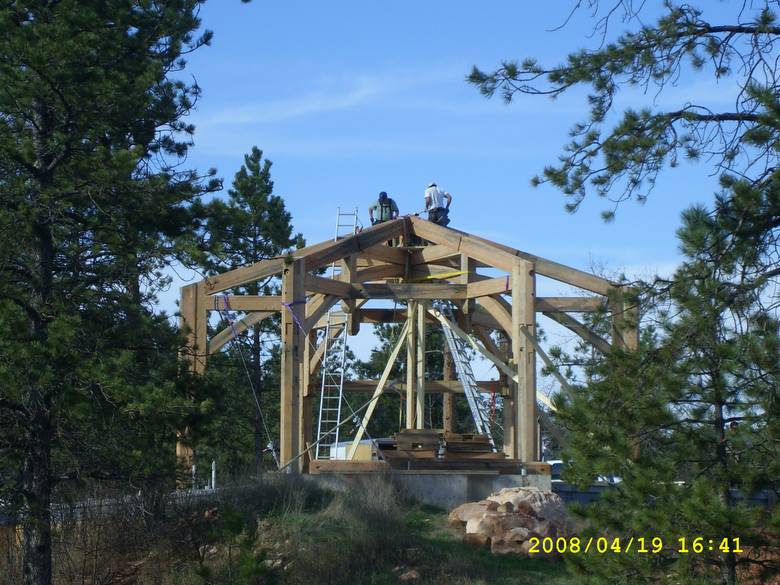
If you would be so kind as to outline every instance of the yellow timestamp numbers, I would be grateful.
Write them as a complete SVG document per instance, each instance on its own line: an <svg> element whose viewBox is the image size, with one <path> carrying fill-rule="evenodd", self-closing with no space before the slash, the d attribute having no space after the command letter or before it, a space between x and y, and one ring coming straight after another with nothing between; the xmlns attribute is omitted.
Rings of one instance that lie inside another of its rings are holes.
<svg viewBox="0 0 780 585"><path fill-rule="evenodd" d="M666 546L664 540L660 537L630 537L626 538L614 537L590 537L586 538L574 537L543 538L533 537L529 540L530 544L529 554L583 554L587 553L608 554L627 554L633 552L640 554L658 554L663 551L683 554L712 552L723 553L743 553L739 537L710 538L700 537L691 538L687 537L679 537L672 546Z"/></svg>

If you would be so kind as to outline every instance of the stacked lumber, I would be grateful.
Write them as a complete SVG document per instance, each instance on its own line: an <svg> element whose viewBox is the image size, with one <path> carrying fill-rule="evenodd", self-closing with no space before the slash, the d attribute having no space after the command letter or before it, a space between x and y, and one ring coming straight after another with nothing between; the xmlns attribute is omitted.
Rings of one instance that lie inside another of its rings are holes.
<svg viewBox="0 0 780 585"><path fill-rule="evenodd" d="M441 432L435 429L407 429L398 432L395 436L395 451L392 456L399 458L406 457L414 459L437 458L441 443Z"/></svg>
<svg viewBox="0 0 780 585"><path fill-rule="evenodd" d="M444 458L448 460L481 459L502 459L506 456L502 453L494 452L489 440L487 436L476 434L450 433L445 433L444 438Z"/></svg>

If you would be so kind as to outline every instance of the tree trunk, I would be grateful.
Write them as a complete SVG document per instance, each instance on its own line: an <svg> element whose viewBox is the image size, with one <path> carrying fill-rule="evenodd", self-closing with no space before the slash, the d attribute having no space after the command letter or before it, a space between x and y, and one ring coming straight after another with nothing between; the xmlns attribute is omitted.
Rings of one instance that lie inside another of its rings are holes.
<svg viewBox="0 0 780 585"><path fill-rule="evenodd" d="M22 488L25 502L23 526L23 585L51 585L52 579L51 497L50 463L51 447L51 426L48 413L45 408L39 391L33 389L28 398L28 407L32 413L27 434L27 445L22 476Z"/></svg>
<svg viewBox="0 0 780 585"><path fill-rule="evenodd" d="M256 392L257 400L261 405L262 389L262 374L261 351L262 351L260 326L256 325L253 329L252 356L254 375L254 388ZM263 433L261 415L255 404L254 430L255 450L254 448L255 470L256 475L262 473Z"/></svg>
<svg viewBox="0 0 780 585"><path fill-rule="evenodd" d="M731 500L730 487L728 452L726 446L726 428L724 416L724 405L719 399L715 404L715 428L718 435L718 441L716 449L716 456L720 464L723 468L726 479L720 487L719 499L721 504L728 507L732 504ZM737 581L736 576L736 555L732 552L728 552L720 554L720 561L721 583L724 585L736 585Z"/></svg>

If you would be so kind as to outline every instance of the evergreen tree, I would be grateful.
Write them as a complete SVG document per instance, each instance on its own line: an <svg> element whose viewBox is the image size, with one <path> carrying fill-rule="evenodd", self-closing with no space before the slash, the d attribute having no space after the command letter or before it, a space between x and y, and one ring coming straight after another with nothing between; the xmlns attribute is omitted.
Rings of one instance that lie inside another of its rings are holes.
<svg viewBox="0 0 780 585"><path fill-rule="evenodd" d="M712 567L717 567L721 583L736 584L739 569L757 571L767 580L780 569L780 512L775 505L770 511L746 503L747 497L763 490L776 494L780 488L780 388L778 384L780 349L778 321L765 304L774 301L768 279L757 284L744 277L759 272L774 244L742 236L738 224L750 233L750 223L763 220L777 206L780 176L775 174L759 187L745 181L728 181L713 214L698 206L687 211L679 234L686 259L661 295L665 302L653 313L658 325L645 331L640 352L612 355L594 370L591 382L571 397L558 399L559 417L571 432L569 479L586 486L598 476L618 476L623 479L586 512L591 528L587 535L603 532L624 537L659 536L668 544L658 555L626 554L570 559L586 575L585 582L712 582ZM689 550L694 537L703 537L704 549L696 554L678 554L679 537L686 537ZM735 554L733 537L739 537L744 554ZM720 545L729 537L729 551Z"/></svg>
<svg viewBox="0 0 780 585"><path fill-rule="evenodd" d="M569 479L586 486L598 476L622 477L588 513L589 533L662 537L667 546L657 554L569 555L584 582L736 583L741 569L757 568L765 580L777 573L780 523L776 506L770 510L746 506L744 499L758 490L778 491L778 319L776 285L780 214L777 170L780 96L776 56L778 2L733 5L733 21L713 23L705 17L710 5L664 3L663 14L651 25L642 15L651 7L631 2L600 3L595 0L585 3L595 13L601 46L571 54L563 65L546 69L533 59L505 63L492 73L474 69L469 78L488 97L498 92L509 102L520 94L558 95L578 85L589 87L590 117L574 126L558 165L547 167L535 183L551 182L568 196L567 210L575 211L589 191L614 202L603 214L610 220L618 203L631 198L644 202L660 171L684 158L707 160L720 175L723 188L712 211L700 206L687 211L679 235L685 260L671 280L657 280L644 290L645 326L639 352L612 352L604 361L584 359L584 378L571 396L558 397L559 415L571 435ZM634 85L648 90L648 101L680 78L710 75L722 91L733 90L733 107L719 111L691 102L664 111L653 103L644 108L614 112L618 91ZM678 537L704 537L704 550L694 554L677 553ZM634 29L611 41L609 28L620 12ZM744 553L718 547L726 537L740 537Z"/></svg>
<svg viewBox="0 0 780 585"><path fill-rule="evenodd" d="M181 166L193 128L183 121L200 90L174 78L184 66L182 55L209 42L209 32L197 37L199 1L66 0L62 1L18 0L0 6L0 170L0 394L0 498L17 508L23 527L23 572L26 585L51 584L51 499L68 484L96 479L121 479L136 490L141 482L173 472L173 433L191 407L177 381L175 354L180 341L176 332L147 308L146 301L158 282L158 271L193 225L190 204L201 193L217 186Z"/></svg>
<svg viewBox="0 0 780 585"><path fill-rule="evenodd" d="M257 472L261 469L262 452L270 438L267 433L278 436L278 426L263 423L263 414L269 419L266 423L278 420L278 398L275 394L264 399L264 394L278 389L278 334L280 322L278 315L250 327L248 338L243 336L231 342L222 356L211 361L211 370L223 372L222 391L215 399L214 408L200 429L202 448L195 451L209 461L212 456L228 461L228 469L235 473L245 470L251 460ZM293 234L292 219L281 197L273 194L271 171L272 161L263 158L261 149L253 147L250 153L244 156L244 163L236 174L226 202L215 198L205 209L207 219L201 244L202 252L197 261L209 274L220 273L282 255L290 249L305 245L301 234ZM279 294L278 278L271 277L261 282L246 284L227 292L235 294ZM219 328L228 327L227 318L236 319L231 310L221 314Z"/></svg>

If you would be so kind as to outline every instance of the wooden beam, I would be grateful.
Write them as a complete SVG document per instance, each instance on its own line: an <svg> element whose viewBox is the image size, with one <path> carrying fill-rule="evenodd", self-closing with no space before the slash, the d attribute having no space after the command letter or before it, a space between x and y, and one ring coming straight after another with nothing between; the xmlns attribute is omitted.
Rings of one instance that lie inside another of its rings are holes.
<svg viewBox="0 0 780 585"><path fill-rule="evenodd" d="M416 328L417 301L410 301L408 305L407 317L406 338L407 355L406 364L406 428L411 429L415 428L415 394L417 377L416 374L416 366L417 352L416 345L417 341Z"/></svg>
<svg viewBox="0 0 780 585"><path fill-rule="evenodd" d="M260 311L250 313L238 321L234 323L232 327L228 326L216 334L212 338L208 343L208 355L213 354L220 350L224 345L233 339L234 334L238 336L251 327L259 323L266 318L275 314L277 311Z"/></svg>
<svg viewBox="0 0 780 585"><path fill-rule="evenodd" d="M406 309L393 309L369 308L360 310L360 315L362 323L371 323L376 324L383 323L398 323L406 321ZM487 314L483 313L475 313L473 320L474 324L494 329L499 328L495 320ZM437 322L430 314L426 314L426 319L431 322Z"/></svg>
<svg viewBox="0 0 780 585"><path fill-rule="evenodd" d="M612 345L616 348L631 351L637 349L639 340L639 316L638 307L629 303L626 299L627 294L625 287L618 287L609 297L609 306L612 317Z"/></svg>
<svg viewBox="0 0 780 585"><path fill-rule="evenodd" d="M454 265L458 265L460 253L457 250L445 245L435 244L417 249L411 252L411 262L413 266L434 263L440 263L441 260L452 260Z"/></svg>
<svg viewBox="0 0 780 585"><path fill-rule="evenodd" d="M582 323L566 313L560 312L550 313L552 312L543 312L544 315L562 325L570 330L592 345L602 353L606 355L610 350L610 346L609 342L594 332Z"/></svg>
<svg viewBox="0 0 780 585"><path fill-rule="evenodd" d="M397 341L391 352L381 376L363 417L361 424L358 429L347 456L347 460L352 460L378 402L379 398L383 392L401 348L405 342L407 330L409 326L408 320L400 332Z"/></svg>
<svg viewBox="0 0 780 585"><path fill-rule="evenodd" d="M359 331L360 321L356 313L357 304L354 298L342 300L341 305L347 316L347 331L348 335L357 335ZM356 265L356 255L352 255L348 257L340 260L341 272L339 279L349 284L356 283L356 276L357 272Z"/></svg>
<svg viewBox="0 0 780 585"><path fill-rule="evenodd" d="M309 272L353 253L368 251L373 246L389 240L403 233L405 220L403 218L395 219L365 229L358 234L331 243L331 246L318 250L313 253L306 254L306 268Z"/></svg>
<svg viewBox="0 0 780 585"><path fill-rule="evenodd" d="M300 338L302 346L302 355L299 363L300 373L300 397L299 447L302 451L300 459L300 467L304 470L308 470L311 454L307 448L313 441L314 428L313 409L313 401L310 392L308 391L311 377L310 362L312 350L312 337L316 337L316 332L301 333Z"/></svg>
<svg viewBox="0 0 780 585"><path fill-rule="evenodd" d="M468 288L473 281L477 280L476 267L476 261L472 258L465 254L461 254L460 261L460 268L462 273L460 277L460 283L466 285L468 295ZM468 298L460 304L459 318L461 327L468 331L472 329L472 317L476 309L476 305L473 299Z"/></svg>
<svg viewBox="0 0 780 585"><path fill-rule="evenodd" d="M358 257L362 257L381 260L386 262L405 266L408 257L410 253L407 248L395 247L391 247L384 244L378 244L362 250Z"/></svg>
<svg viewBox="0 0 780 585"><path fill-rule="evenodd" d="M417 282L443 280L450 280L456 282L460 282L461 271L460 266L450 266L438 264L421 264L416 266L412 267L409 276L410 281Z"/></svg>
<svg viewBox="0 0 780 585"><path fill-rule="evenodd" d="M457 380L426 380L426 393L433 394L463 394L464 392L462 383ZM344 391L360 393L365 392L372 392L375 390L378 380L353 380L344 382ZM492 380L481 380L476 382L482 392L489 392L502 395L500 388L500 381ZM392 384L392 389L403 392L407 389L407 385L402 382ZM321 390L319 384L311 384L309 390L310 393L317 393ZM389 388L386 386L385 391Z"/></svg>
<svg viewBox="0 0 780 585"><path fill-rule="evenodd" d="M466 234L442 227L425 220L412 217L412 226L415 234L420 237L448 247L453 250L467 255L472 258L489 265L507 271L511 269L512 261L514 255L504 251L486 240L481 242L477 241Z"/></svg>
<svg viewBox="0 0 780 585"><path fill-rule="evenodd" d="M348 283L306 274L306 291L335 295L347 299L363 298L368 299L393 299L401 301L412 299L466 299L466 285L443 283L390 284L386 283Z"/></svg>
<svg viewBox="0 0 780 585"><path fill-rule="evenodd" d="M250 295L213 295L208 297L208 311L222 311L226 310L237 311L279 311L283 308L281 296L264 295L260 296ZM227 297L227 308L225 302L225 297Z"/></svg>
<svg viewBox="0 0 780 585"><path fill-rule="evenodd" d="M479 297L477 301L496 321L509 337L512 331L512 324L511 313L507 309L508 303L504 302L499 298L492 296Z"/></svg>
<svg viewBox="0 0 780 585"><path fill-rule="evenodd" d="M534 264L536 273L601 295L608 295L615 284L604 278L570 267L476 236L450 228L445 228L419 218L412 217L410 220L415 234L438 243L444 243L452 247L460 244L459 236L468 238L469 245L480 245L499 250L507 254L521 258ZM468 245L466 249L457 248L458 250L468 253ZM482 259L472 254L468 254L473 257ZM417 232L424 231L427 235ZM508 272L510 268L503 268Z"/></svg>
<svg viewBox="0 0 780 585"><path fill-rule="evenodd" d="M208 348L207 338L208 314L208 299L204 293L203 283L196 283L181 287L180 292L179 322L181 331L186 333L186 350L182 356L188 361L190 370L194 373L201 374L205 371Z"/></svg>
<svg viewBox="0 0 780 585"><path fill-rule="evenodd" d="M184 332L186 337L186 347L181 356L187 363L190 372L197 375L201 374L205 371L208 348L207 339L208 312L206 308L207 302L202 283L195 283L181 288L180 292L179 321L180 331ZM188 472L192 467L194 460L194 451L190 445L191 431L190 427L186 426L177 430L177 440L175 450L178 469Z"/></svg>
<svg viewBox="0 0 780 585"><path fill-rule="evenodd" d="M203 282L207 293L213 294L248 283L257 281L280 273L291 260L305 259L306 268L310 271L356 252L364 251L377 244L401 234L404 229L405 221L402 217L364 230L359 234L335 241L329 240L293 251L287 256L266 260L220 274L207 277Z"/></svg>
<svg viewBox="0 0 780 585"><path fill-rule="evenodd" d="M564 391L570 395L573 393L572 388L559 371L557 367L551 359L541 347L535 337L531 334L526 326L521 326L520 331L526 338L529 343L533 346L535 350L542 358L545 364L559 383Z"/></svg>
<svg viewBox="0 0 780 585"><path fill-rule="evenodd" d="M536 301L536 310L540 312L597 312L605 308L605 302L603 298L599 297L538 297Z"/></svg>
<svg viewBox="0 0 780 585"><path fill-rule="evenodd" d="M309 292L314 292L322 294L333 295L343 298L350 298L353 292L350 283L308 274L305 275L305 289Z"/></svg>
<svg viewBox="0 0 780 585"><path fill-rule="evenodd" d="M511 272L512 286L512 353L516 364L518 381L516 398L517 456L524 461L535 461L539 459L537 440L536 384L535 348L521 332L521 328L527 331L531 337L535 335L535 288L534 265L517 257Z"/></svg>
<svg viewBox="0 0 780 585"><path fill-rule="evenodd" d="M312 306L311 311L308 306L311 302L307 304L306 318L304 324L304 328L306 332L310 332L316 325L319 320L336 304L341 300L339 296L333 295L321 295L322 302L316 303L316 306Z"/></svg>
<svg viewBox="0 0 780 585"><path fill-rule="evenodd" d="M202 281L208 294L215 294L248 283L258 281L277 274L281 273L285 265L285 258L275 258L262 261L216 275L209 276Z"/></svg>
<svg viewBox="0 0 780 585"><path fill-rule="evenodd" d="M387 278L394 278L403 277L405 273L405 267L394 264L383 264L365 268L364 268L357 271L354 282L362 283L381 280Z"/></svg>
<svg viewBox="0 0 780 585"><path fill-rule="evenodd" d="M408 284L353 284L353 297L358 298L393 299L401 301L411 300L460 299L466 298L466 285L443 283L430 283Z"/></svg>
<svg viewBox="0 0 780 585"><path fill-rule="evenodd" d="M502 277L492 278L468 284L467 290L467 294L470 299L473 298L503 293L511 293L511 280L508 275Z"/></svg>
<svg viewBox="0 0 780 585"><path fill-rule="evenodd" d="M300 363L302 359L305 340L296 322L302 322L305 316L303 304L294 304L294 301L302 299L304 294L305 265L303 260L296 260L291 264L286 266L282 274L282 300L290 306L283 311L281 333L282 338L280 416L280 462L283 467L294 460L300 451L301 397L303 393L300 387ZM302 462L300 458L288 468L294 473L302 471Z"/></svg>
<svg viewBox="0 0 780 585"><path fill-rule="evenodd" d="M426 325L425 320L427 308L424 301L421 301L416 304L416 317L417 321L416 330L417 339L416 348L417 353L416 364L416 399L415 420L417 429L423 429L425 426L425 397L426 385L425 381L426 361Z"/></svg>
<svg viewBox="0 0 780 585"><path fill-rule="evenodd" d="M456 425L455 398L451 392L444 394L442 398L443 406L442 416L444 433L450 433L455 432ZM443 354L443 383L448 384L453 382L455 377L454 366L451 353L447 343L444 343ZM432 384L429 384L428 392L432 392L431 388ZM462 383L458 382L461 386L462 390Z"/></svg>

